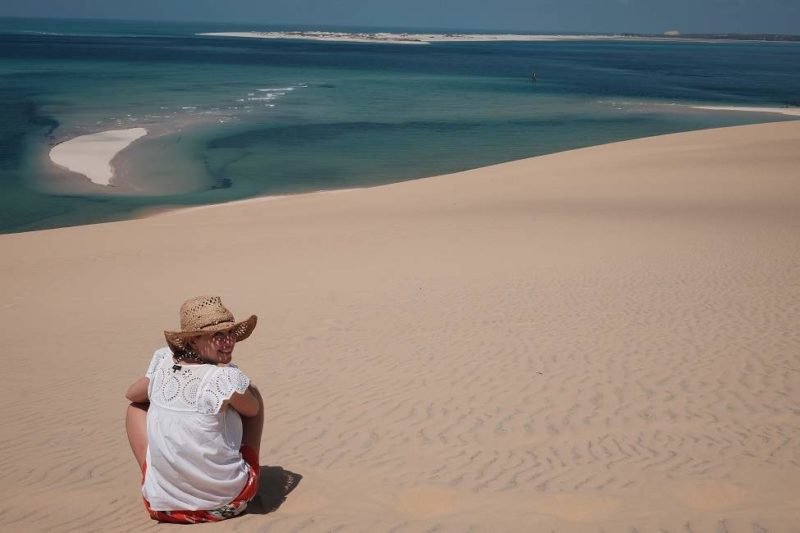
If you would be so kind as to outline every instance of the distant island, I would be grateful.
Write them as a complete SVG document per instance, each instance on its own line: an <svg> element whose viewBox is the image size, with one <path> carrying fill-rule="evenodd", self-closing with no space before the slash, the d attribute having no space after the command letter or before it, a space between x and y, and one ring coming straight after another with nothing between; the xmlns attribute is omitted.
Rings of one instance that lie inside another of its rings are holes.
<svg viewBox="0 0 800 533"><path fill-rule="evenodd" d="M202 36L231 37L269 39L290 39L369 43L408 44L424 45L436 42L457 42L526 41L600 40L639 40L656 41L660 40L717 41L725 40L748 41L800 41L800 36L792 35L760 34L683 34L676 30L670 30L662 34L639 34L629 33L601 35L597 34L510 34L432 33L420 33L360 32L356 33L324 31L228 32L208 32L196 34Z"/></svg>

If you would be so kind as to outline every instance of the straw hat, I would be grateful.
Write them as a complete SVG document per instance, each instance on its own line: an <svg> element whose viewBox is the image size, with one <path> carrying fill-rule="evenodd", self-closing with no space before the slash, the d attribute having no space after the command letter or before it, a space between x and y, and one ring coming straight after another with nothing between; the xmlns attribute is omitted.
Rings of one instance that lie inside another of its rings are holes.
<svg viewBox="0 0 800 533"><path fill-rule="evenodd" d="M219 296L199 296L188 300L181 306L180 313L181 331L164 331L167 343L175 354L184 354L191 350L187 341L193 337L228 330L233 334L237 342L247 339L255 328L258 319L254 314L242 322L236 322L232 314L222 303Z"/></svg>

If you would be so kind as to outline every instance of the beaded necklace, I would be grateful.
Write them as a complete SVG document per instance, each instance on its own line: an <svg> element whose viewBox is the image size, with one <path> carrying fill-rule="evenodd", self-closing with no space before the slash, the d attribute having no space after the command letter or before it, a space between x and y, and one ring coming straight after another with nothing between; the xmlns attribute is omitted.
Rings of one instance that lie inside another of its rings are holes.
<svg viewBox="0 0 800 533"><path fill-rule="evenodd" d="M175 363L172 368L173 372L182 370L181 362L185 362L197 364L205 364L206 362L201 359L199 355L190 350L178 355L173 355L173 362Z"/></svg>

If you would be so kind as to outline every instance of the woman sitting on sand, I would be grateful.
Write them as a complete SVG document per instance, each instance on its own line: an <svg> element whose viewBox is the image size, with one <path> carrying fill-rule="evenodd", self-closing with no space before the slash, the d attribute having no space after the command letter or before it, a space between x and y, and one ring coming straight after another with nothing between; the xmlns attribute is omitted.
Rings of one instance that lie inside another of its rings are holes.
<svg viewBox="0 0 800 533"><path fill-rule="evenodd" d="M231 362L235 343L249 338L257 322L256 315L237 323L218 297L196 297L185 302L180 311L181 331L165 333L168 346L156 351L145 375L132 384L126 395L132 404L128 407L126 425L130 445L143 473L142 492L146 509L154 520L181 523L217 521L235 516L243 512L258 490L259 474L258 458L263 424L263 404L261 396L245 374Z"/></svg>

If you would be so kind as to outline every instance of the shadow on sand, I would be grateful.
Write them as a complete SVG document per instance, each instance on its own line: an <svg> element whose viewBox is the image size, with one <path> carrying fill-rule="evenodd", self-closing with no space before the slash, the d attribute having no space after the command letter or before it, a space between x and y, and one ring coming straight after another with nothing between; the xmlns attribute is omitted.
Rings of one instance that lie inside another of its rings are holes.
<svg viewBox="0 0 800 533"><path fill-rule="evenodd" d="M302 475L288 471L278 466L272 466L262 465L260 468L260 484L258 494L248 505L247 510L247 514L267 514L275 511L281 506L288 496L297 486L302 479Z"/></svg>

